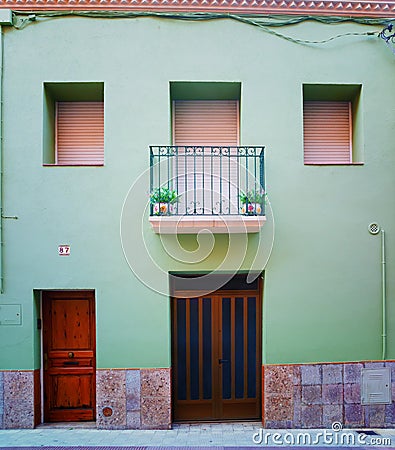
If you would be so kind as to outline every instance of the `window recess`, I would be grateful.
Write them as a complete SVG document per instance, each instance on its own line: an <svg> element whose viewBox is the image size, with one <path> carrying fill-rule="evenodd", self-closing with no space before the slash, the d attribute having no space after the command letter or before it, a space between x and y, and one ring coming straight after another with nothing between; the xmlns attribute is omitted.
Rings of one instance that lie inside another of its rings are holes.
<svg viewBox="0 0 395 450"><path fill-rule="evenodd" d="M344 165L361 164L363 149L363 139L361 115L359 108L361 85L303 85L303 129L304 165Z"/></svg>
<svg viewBox="0 0 395 450"><path fill-rule="evenodd" d="M96 165L100 166L104 164L104 82L45 82L44 87L43 132L43 165L58 166L89 166Z"/></svg>

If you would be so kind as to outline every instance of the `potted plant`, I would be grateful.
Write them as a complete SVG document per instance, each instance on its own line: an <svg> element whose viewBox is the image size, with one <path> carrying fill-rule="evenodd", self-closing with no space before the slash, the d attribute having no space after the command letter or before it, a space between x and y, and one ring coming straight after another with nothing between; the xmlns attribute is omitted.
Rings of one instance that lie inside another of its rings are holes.
<svg viewBox="0 0 395 450"><path fill-rule="evenodd" d="M165 187L160 187L162 188L157 188L151 193L150 198L150 202L153 206L153 215L166 215L174 213L174 204L178 202L179 197L176 191Z"/></svg>
<svg viewBox="0 0 395 450"><path fill-rule="evenodd" d="M239 196L241 205L241 213L245 215L261 215L263 212L263 208L265 193L263 190L250 190L246 192L241 192Z"/></svg>

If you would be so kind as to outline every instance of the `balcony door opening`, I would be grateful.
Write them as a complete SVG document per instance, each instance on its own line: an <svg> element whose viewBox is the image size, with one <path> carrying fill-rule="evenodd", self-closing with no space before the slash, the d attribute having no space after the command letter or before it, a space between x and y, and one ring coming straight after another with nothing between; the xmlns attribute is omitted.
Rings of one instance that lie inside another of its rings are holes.
<svg viewBox="0 0 395 450"><path fill-rule="evenodd" d="M238 193L239 161L237 157L237 147L239 143L239 100L174 100L173 105L173 143L177 149L175 161L173 184L181 195L178 207L187 214L238 214Z"/></svg>

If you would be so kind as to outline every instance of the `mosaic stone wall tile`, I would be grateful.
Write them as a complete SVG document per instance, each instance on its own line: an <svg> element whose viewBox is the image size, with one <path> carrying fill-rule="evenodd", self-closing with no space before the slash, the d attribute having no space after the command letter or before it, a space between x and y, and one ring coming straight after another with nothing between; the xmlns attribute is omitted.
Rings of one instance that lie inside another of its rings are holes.
<svg viewBox="0 0 395 450"><path fill-rule="evenodd" d="M302 386L302 400L303 404L308 405L321 404L322 402L322 389L321 385L308 385L306 386Z"/></svg>
<svg viewBox="0 0 395 450"><path fill-rule="evenodd" d="M345 403L350 403L361 404L361 386L358 382L358 384L348 384L344 385L344 391ZM346 396L346 392L347 390L347 394Z"/></svg>
<svg viewBox="0 0 395 450"><path fill-rule="evenodd" d="M320 385L322 382L322 369L321 365L301 365L301 381L302 385Z"/></svg>
<svg viewBox="0 0 395 450"><path fill-rule="evenodd" d="M265 397L265 403L266 421L276 421L280 421L293 420L293 401L292 397L288 396L284 396L276 394L267 394ZM266 427L268 423L266 422Z"/></svg>
<svg viewBox="0 0 395 450"><path fill-rule="evenodd" d="M301 406L301 428L318 428L322 427L323 423L323 407L320 405L311 405L307 406Z"/></svg>
<svg viewBox="0 0 395 450"><path fill-rule="evenodd" d="M384 426L385 418L385 405L370 405L366 406L363 406L364 410L365 420L365 426L373 428L380 428Z"/></svg>
<svg viewBox="0 0 395 450"><path fill-rule="evenodd" d="M170 390L170 374L169 369L141 369L141 397L168 397Z"/></svg>
<svg viewBox="0 0 395 450"><path fill-rule="evenodd" d="M363 364L359 363L347 363L349 364L344 364L344 383L347 384L356 383L360 383L361 381L361 371L363 367Z"/></svg>
<svg viewBox="0 0 395 450"><path fill-rule="evenodd" d="M331 405L338 404L343 404L344 395L343 394L343 385L341 384L328 384L322 386L322 398L323 404Z"/></svg>
<svg viewBox="0 0 395 450"><path fill-rule="evenodd" d="M126 370L126 407L127 411L140 411L141 384L140 370Z"/></svg>
<svg viewBox="0 0 395 450"><path fill-rule="evenodd" d="M97 410L97 428L102 429L126 429L126 377L125 370L119 370L103 369L96 372Z"/></svg>
<svg viewBox="0 0 395 450"><path fill-rule="evenodd" d="M391 362L386 362L385 365L386 367L390 367L391 369L391 378L393 385L395 382L395 362L393 361L389 361Z"/></svg>
<svg viewBox="0 0 395 450"><path fill-rule="evenodd" d="M0 429L3 429L4 427L4 373L0 371Z"/></svg>
<svg viewBox="0 0 395 450"><path fill-rule="evenodd" d="M171 386L170 369L141 369L141 428L146 429L167 429L171 428Z"/></svg>
<svg viewBox="0 0 395 450"><path fill-rule="evenodd" d="M292 395L293 387L293 380L294 374L292 366L267 366L265 372L265 393L273 393L280 394L284 396L288 395L288 396Z"/></svg>
<svg viewBox="0 0 395 450"><path fill-rule="evenodd" d="M394 427L395 425L395 404L393 401L393 403L389 405L385 405L385 427Z"/></svg>
<svg viewBox="0 0 395 450"><path fill-rule="evenodd" d="M141 427L141 417L140 410L138 411L127 411L126 416L126 428L129 429L140 429Z"/></svg>
<svg viewBox="0 0 395 450"><path fill-rule="evenodd" d="M334 422L338 422L343 423L343 405L336 405L329 404L331 405L323 405L323 426L329 429L331 429L331 427Z"/></svg>
<svg viewBox="0 0 395 450"><path fill-rule="evenodd" d="M300 365L294 365L293 368L293 384L296 385L301 385L301 369Z"/></svg>
<svg viewBox="0 0 395 450"><path fill-rule="evenodd" d="M3 424L4 428L10 429L13 428L34 428L34 376L33 371L6 371L3 376L4 390L4 403Z"/></svg>
<svg viewBox="0 0 395 450"><path fill-rule="evenodd" d="M364 365L364 367L368 369L372 369L383 368L385 364L384 362L365 362Z"/></svg>
<svg viewBox="0 0 395 450"><path fill-rule="evenodd" d="M0 415L3 416L4 410L4 372L1 372L0 370Z"/></svg>
<svg viewBox="0 0 395 450"><path fill-rule="evenodd" d="M295 385L293 388L293 395L294 405L301 404L302 400L302 386L298 385Z"/></svg>
<svg viewBox="0 0 395 450"><path fill-rule="evenodd" d="M267 421L265 425L267 429L285 429L292 428L292 421L280 421L270 420L272 421Z"/></svg>
<svg viewBox="0 0 395 450"><path fill-rule="evenodd" d="M323 385L324 384L338 384L343 382L343 365L341 364L324 364L322 368Z"/></svg>
<svg viewBox="0 0 395 450"><path fill-rule="evenodd" d="M344 402L347 404L353 403L356 404L361 402L361 389L360 384L345 384L344 387Z"/></svg>
<svg viewBox="0 0 395 450"><path fill-rule="evenodd" d="M300 428L301 426L301 412L302 408L301 404L294 404L293 423L293 427L296 428Z"/></svg>
<svg viewBox="0 0 395 450"><path fill-rule="evenodd" d="M169 429L171 426L170 420L171 412L171 405L170 398L160 397L142 397L141 402L141 427L144 429Z"/></svg>
<svg viewBox="0 0 395 450"><path fill-rule="evenodd" d="M362 405L358 404L351 404L347 405L348 404L344 405L344 425L347 426L354 427L359 426L359 427L364 425L364 418L363 409Z"/></svg>

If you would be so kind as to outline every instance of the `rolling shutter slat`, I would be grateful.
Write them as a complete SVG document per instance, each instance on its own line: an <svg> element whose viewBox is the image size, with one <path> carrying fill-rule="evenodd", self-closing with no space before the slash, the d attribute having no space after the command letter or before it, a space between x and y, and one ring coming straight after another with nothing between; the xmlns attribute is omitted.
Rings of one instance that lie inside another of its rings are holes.
<svg viewBox="0 0 395 450"><path fill-rule="evenodd" d="M64 165L70 164L93 165L104 163L104 102L57 102L57 133L56 137L57 155L57 164Z"/></svg>
<svg viewBox="0 0 395 450"><path fill-rule="evenodd" d="M352 128L351 113L351 102L346 102L306 101L304 104L304 160L305 164L349 164L351 161L351 132Z"/></svg>
<svg viewBox="0 0 395 450"><path fill-rule="evenodd" d="M188 145L206 145L210 146L221 145L227 145L238 146L238 101L208 101L175 101L174 110L174 143L179 146Z"/></svg>

